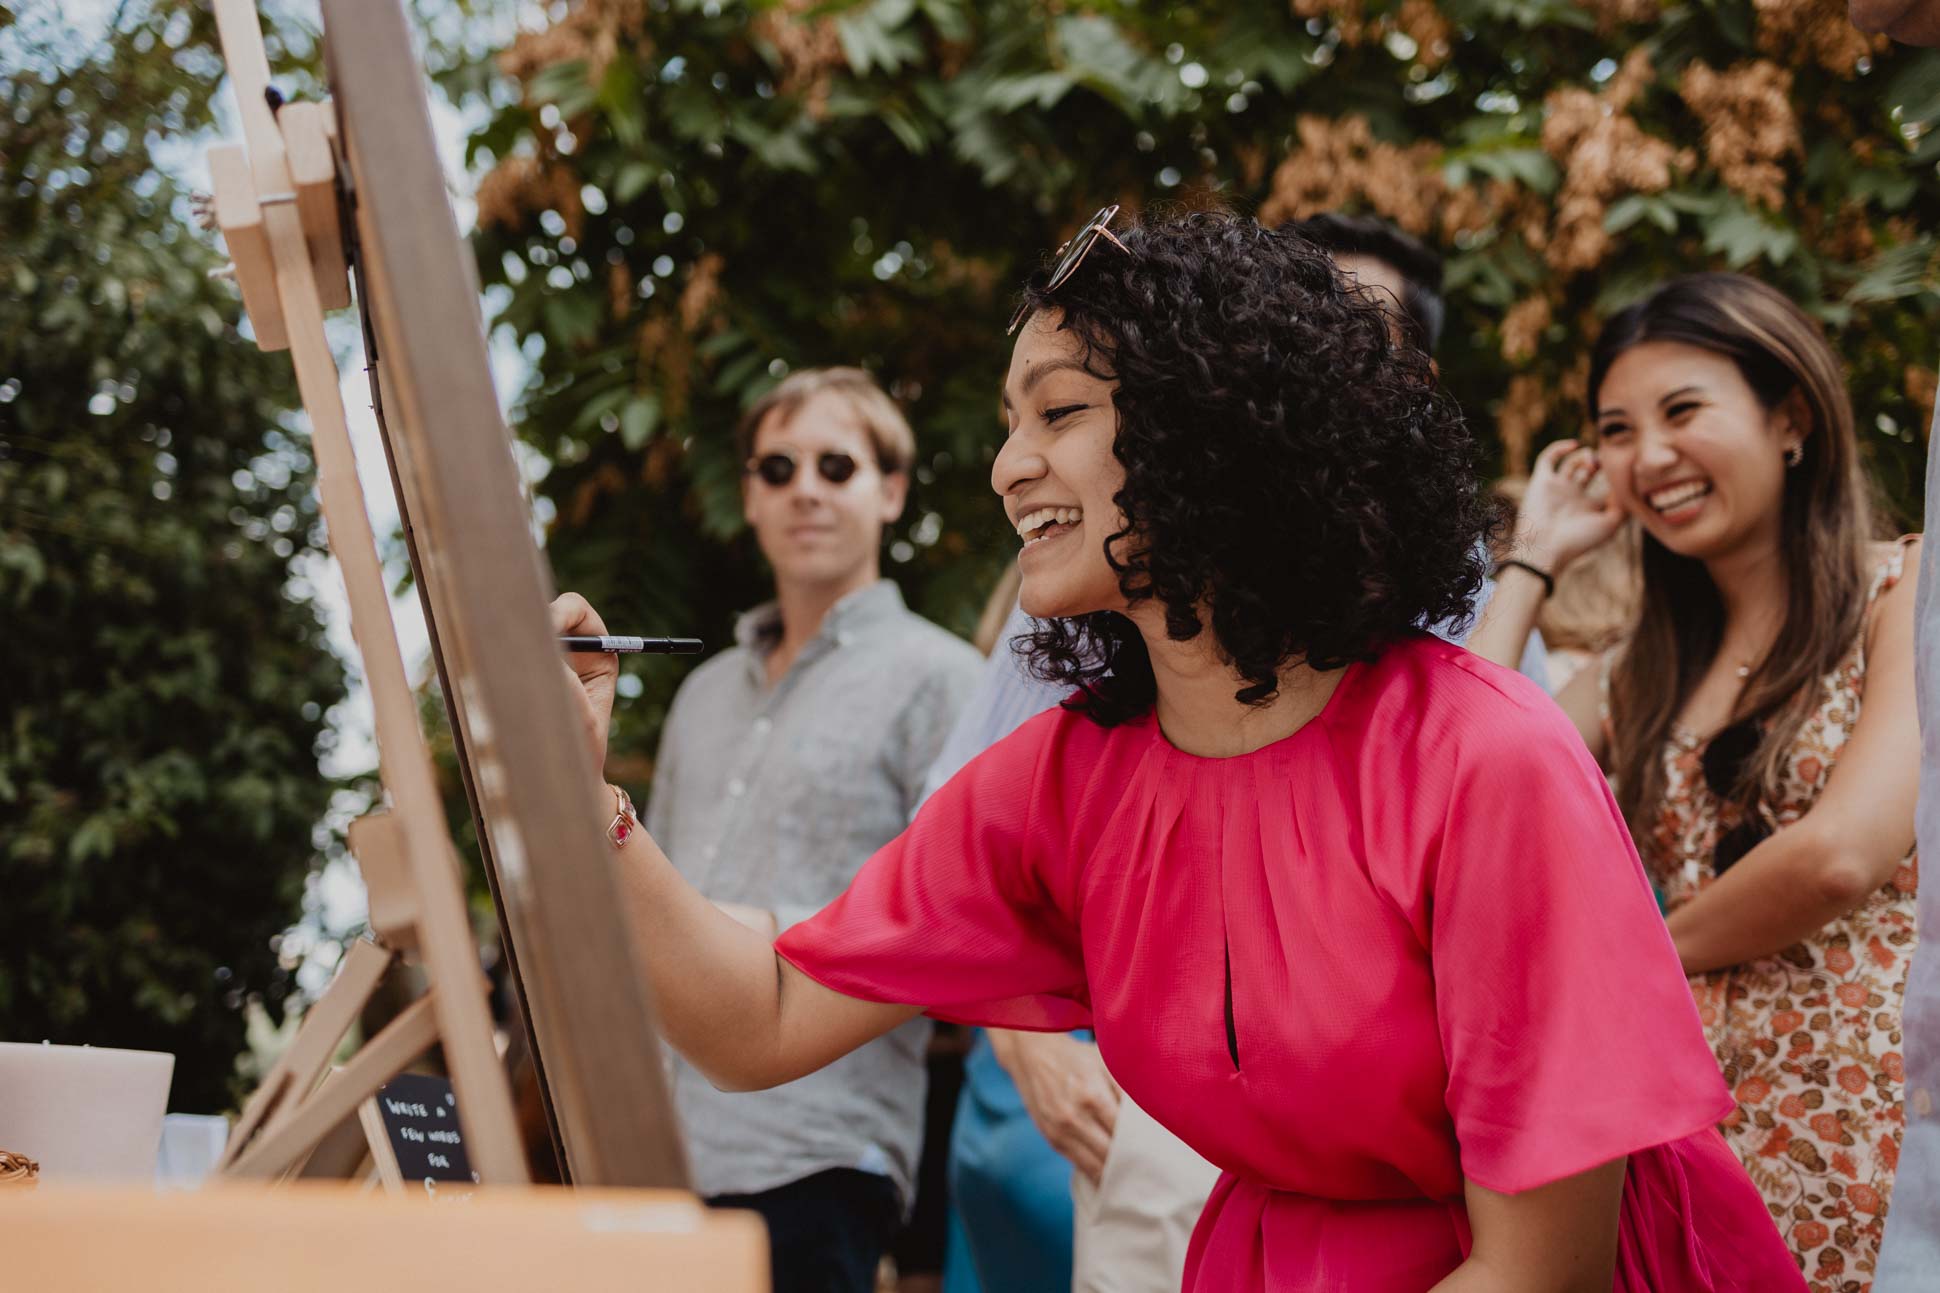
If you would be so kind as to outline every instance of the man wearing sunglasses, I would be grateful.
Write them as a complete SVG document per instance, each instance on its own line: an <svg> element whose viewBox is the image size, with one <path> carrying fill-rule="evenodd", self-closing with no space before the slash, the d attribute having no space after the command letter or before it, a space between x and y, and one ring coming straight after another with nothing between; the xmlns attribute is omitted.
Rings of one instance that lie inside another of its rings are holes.
<svg viewBox="0 0 1940 1293"><path fill-rule="evenodd" d="M772 938L843 893L864 861L908 825L927 769L978 674L981 659L970 645L911 613L879 567L884 528L903 511L915 441L907 422L872 377L858 368L833 368L795 373L748 410L737 432L745 517L775 576L775 600L741 617L734 646L698 668L677 693L663 733L646 820L648 830L697 890ZM724 1093L677 1059L673 1085L698 1192L717 1205L755 1209L769 1225L776 1293L870 1293L879 1262L911 1199L925 1103L928 1023L916 1020L798 1082L760 1093Z"/></svg>

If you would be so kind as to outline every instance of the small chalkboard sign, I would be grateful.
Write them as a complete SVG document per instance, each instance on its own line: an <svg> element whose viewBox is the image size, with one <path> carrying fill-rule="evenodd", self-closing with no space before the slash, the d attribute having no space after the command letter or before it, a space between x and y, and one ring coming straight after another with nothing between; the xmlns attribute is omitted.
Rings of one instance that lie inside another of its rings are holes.
<svg viewBox="0 0 1940 1293"><path fill-rule="evenodd" d="M424 1190L427 1194L469 1193L479 1180L467 1157L450 1079L405 1073L392 1080L361 1108L361 1115L380 1177L391 1189Z"/></svg>

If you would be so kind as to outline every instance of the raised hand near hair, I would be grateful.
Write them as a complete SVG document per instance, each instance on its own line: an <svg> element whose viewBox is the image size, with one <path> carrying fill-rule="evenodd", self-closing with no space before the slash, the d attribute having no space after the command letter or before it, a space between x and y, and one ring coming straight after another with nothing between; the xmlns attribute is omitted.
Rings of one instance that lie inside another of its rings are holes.
<svg viewBox="0 0 1940 1293"><path fill-rule="evenodd" d="M597 766L604 767L609 727L619 669L618 659L614 654L602 653L568 653L563 665ZM555 636L602 636L607 632L602 619L584 598L569 591L554 599L549 608Z"/></svg>
<svg viewBox="0 0 1940 1293"><path fill-rule="evenodd" d="M1097 1046L1065 1035L993 1031L989 1034L995 1056L1015 1082L1027 1111L1050 1145L1095 1183L1100 1180L1116 1123L1121 1093L1100 1057Z"/></svg>
<svg viewBox="0 0 1940 1293"><path fill-rule="evenodd" d="M1538 456L1518 510L1512 554L1556 575L1578 558L1612 538L1623 522L1623 512L1598 484L1599 467L1595 450L1572 440L1549 444Z"/></svg>

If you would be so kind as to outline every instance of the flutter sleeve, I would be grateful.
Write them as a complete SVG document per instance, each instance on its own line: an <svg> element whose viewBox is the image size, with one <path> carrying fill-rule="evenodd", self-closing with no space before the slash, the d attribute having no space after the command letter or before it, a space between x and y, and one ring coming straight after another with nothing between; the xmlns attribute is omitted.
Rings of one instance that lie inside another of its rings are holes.
<svg viewBox="0 0 1940 1293"><path fill-rule="evenodd" d="M1431 947L1439 1028L1449 1075L1446 1096L1467 1178L1498 1192L1515 1193L1580 1173L1609 1160L1696 1133L1725 1116L1734 1106L1701 1028L1681 965L1617 806L1574 729L1553 705L1510 706L1502 720L1472 728L1453 775L1431 877Z"/></svg>
<svg viewBox="0 0 1940 1293"><path fill-rule="evenodd" d="M1045 872L1066 864L1063 798L1052 750L1059 729L1073 717L1055 710L1033 720L971 762L931 797L905 832L872 857L843 896L781 936L775 950L805 974L835 991L864 1000L918 1005L940 1020L1011 1029L1062 1031L1091 1026L1090 1002L1076 923L1053 896Z"/></svg>

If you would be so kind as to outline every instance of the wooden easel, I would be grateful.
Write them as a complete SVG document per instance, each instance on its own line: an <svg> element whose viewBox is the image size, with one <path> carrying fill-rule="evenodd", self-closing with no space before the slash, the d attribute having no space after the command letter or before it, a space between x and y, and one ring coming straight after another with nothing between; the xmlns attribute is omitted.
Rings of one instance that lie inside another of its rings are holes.
<svg viewBox="0 0 1940 1293"><path fill-rule="evenodd" d="M442 1044L472 1162L487 1185L527 1182L508 1080L498 1060L458 865L395 631L324 326L324 311L351 304L347 268L357 268L374 389L390 418L385 447L489 876L568 1170L583 1185L684 1186L686 1174L649 1001L622 921L604 839L598 774L565 702L563 673L545 614L550 580L529 533L509 443L488 373L475 281L444 196L419 69L398 0L324 0L324 37L335 105L273 102L254 0L213 0L247 144L210 150L215 212L259 346L290 351L309 421L329 544L344 574L352 628L373 703L387 808L353 824L350 843L370 889L373 940L356 942L289 1048L245 1108L220 1170L231 1177L282 1179L372 1094L433 1044ZM319 1086L332 1054L385 973L407 954L422 964L430 989Z"/></svg>

